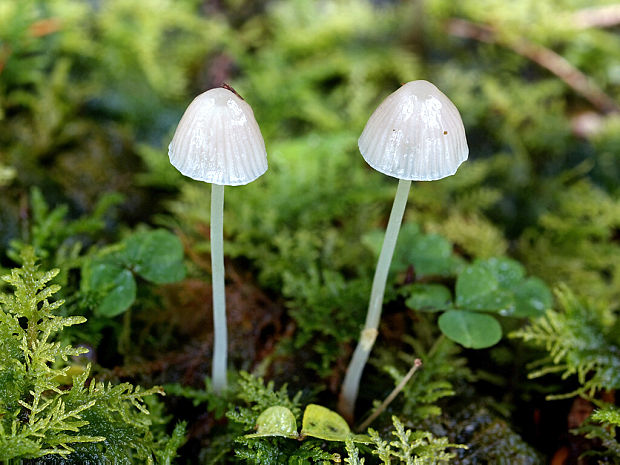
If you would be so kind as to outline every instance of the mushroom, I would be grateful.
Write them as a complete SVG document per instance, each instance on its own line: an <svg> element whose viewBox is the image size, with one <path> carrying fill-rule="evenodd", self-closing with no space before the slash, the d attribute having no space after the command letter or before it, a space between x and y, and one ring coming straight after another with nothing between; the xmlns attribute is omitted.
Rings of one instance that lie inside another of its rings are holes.
<svg viewBox="0 0 620 465"><path fill-rule="evenodd" d="M374 276L365 324L345 376L339 400L339 410L347 420L352 420L362 372L378 334L378 328L388 273L408 197L411 181L427 181L440 179L454 174L462 162L467 159L468 149L463 124L457 108L438 88L426 80L417 80L405 84L385 99L370 117L358 141L360 151L366 162L378 172L400 179Z"/></svg>
<svg viewBox="0 0 620 465"><path fill-rule="evenodd" d="M199 95L191 102L180 121L169 147L169 156L171 164L185 176L212 184L210 224L213 301L214 341L212 372L213 389L217 394L226 388L227 346L223 246L223 220L224 186L244 185L253 181L263 174L267 168L266 150L261 133L250 106L228 85L211 89Z"/></svg>

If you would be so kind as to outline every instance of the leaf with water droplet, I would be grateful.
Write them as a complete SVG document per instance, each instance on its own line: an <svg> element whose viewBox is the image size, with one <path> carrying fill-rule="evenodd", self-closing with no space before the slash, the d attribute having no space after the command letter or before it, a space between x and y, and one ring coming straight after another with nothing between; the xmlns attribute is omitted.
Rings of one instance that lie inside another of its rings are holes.
<svg viewBox="0 0 620 465"><path fill-rule="evenodd" d="M477 261L463 270L457 278L456 289L456 303L457 307L468 310L485 311L493 311L505 316L517 317L540 316L552 303L552 295L545 283L534 277L526 278L523 266L515 261L504 257Z"/></svg>
<svg viewBox="0 0 620 465"><path fill-rule="evenodd" d="M521 317L535 317L543 315L546 309L550 308L553 304L553 300L551 292L545 283L541 280L535 277L530 277L514 288L515 298L515 310L512 316Z"/></svg>
<svg viewBox="0 0 620 465"><path fill-rule="evenodd" d="M298 438L297 426L294 414L288 408L281 406L271 406L260 414L257 420L256 425L257 432L252 434L244 435L248 438L274 436L279 436L294 439Z"/></svg>
<svg viewBox="0 0 620 465"><path fill-rule="evenodd" d="M525 269L519 262L505 257L494 257L485 260L477 261L476 265L484 268L491 272L497 281L500 287L509 288L521 282L525 276Z"/></svg>
<svg viewBox="0 0 620 465"><path fill-rule="evenodd" d="M477 263L466 267L459 275L456 284L456 304L459 308L471 310L488 311L510 311L514 304L512 295L507 291L500 288L500 282L492 271L480 263Z"/></svg>

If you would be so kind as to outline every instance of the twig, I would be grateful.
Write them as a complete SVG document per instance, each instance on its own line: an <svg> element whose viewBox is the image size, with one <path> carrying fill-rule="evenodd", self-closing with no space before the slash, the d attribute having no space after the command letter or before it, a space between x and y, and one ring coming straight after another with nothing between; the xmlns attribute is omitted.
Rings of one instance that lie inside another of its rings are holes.
<svg viewBox="0 0 620 465"><path fill-rule="evenodd" d="M453 19L448 22L447 29L451 35L491 43L502 45L527 58L548 70L562 80L571 88L590 102L600 111L604 113L620 113L620 108L616 102L606 94L593 82L589 78L560 55L547 48L529 41L523 38L513 42L505 42L498 38L493 29L486 25L481 25L462 19Z"/></svg>
<svg viewBox="0 0 620 465"><path fill-rule="evenodd" d="M401 381L387 397L379 407L357 428L358 431L362 431L368 428L368 427L389 405L402 390L410 379L415 373L423 364L420 358L416 358L413 365L406 375L405 375Z"/></svg>
<svg viewBox="0 0 620 465"><path fill-rule="evenodd" d="M620 4L609 5L596 7L592 7L579 10L573 15L573 22L576 27L580 29L585 29L593 27L611 27L620 24Z"/></svg>
<svg viewBox="0 0 620 465"><path fill-rule="evenodd" d="M61 29L61 22L54 18L48 18L35 21L30 25L28 30L31 36L36 37L41 37L49 35L55 33Z"/></svg>
<svg viewBox="0 0 620 465"><path fill-rule="evenodd" d="M7 45L3 45L1 46L0 47L0 72L1 74L3 70L5 65L8 60L8 59L11 54L11 48Z"/></svg>

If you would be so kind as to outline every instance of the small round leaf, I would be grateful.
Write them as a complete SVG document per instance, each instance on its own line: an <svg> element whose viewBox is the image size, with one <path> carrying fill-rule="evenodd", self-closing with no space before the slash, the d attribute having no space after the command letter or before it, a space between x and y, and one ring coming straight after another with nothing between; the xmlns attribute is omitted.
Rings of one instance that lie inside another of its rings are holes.
<svg viewBox="0 0 620 465"><path fill-rule="evenodd" d="M282 406L272 406L261 413L258 418L256 424L257 432L252 434L244 435L249 438L255 437L278 436L294 439L298 439L297 427L294 414L287 408Z"/></svg>
<svg viewBox="0 0 620 465"><path fill-rule="evenodd" d="M407 245L407 255L413 265L418 276L438 275L447 276L453 274L455 267L455 260L452 251L452 244L442 237L436 234L420 235L416 241Z"/></svg>
<svg viewBox="0 0 620 465"><path fill-rule="evenodd" d="M500 324L495 318L489 315L461 310L449 310L440 316L438 322L440 330L450 339L468 348L478 349L490 347L497 343L501 339L502 331Z"/></svg>
<svg viewBox="0 0 620 465"><path fill-rule="evenodd" d="M521 282L525 275L525 269L521 264L514 260L504 257L494 257L483 261L477 261L475 266L481 266L491 272L498 282L501 287L505 288L509 288Z"/></svg>
<svg viewBox="0 0 620 465"><path fill-rule="evenodd" d="M130 236L126 241L126 247L124 253L125 262L138 274L149 281L159 284L163 284L178 281L185 277L185 268L183 262L183 245L177 236L163 229L141 232Z"/></svg>
<svg viewBox="0 0 620 465"><path fill-rule="evenodd" d="M546 284L541 280L534 277L530 277L514 288L515 298L515 312L510 316L523 317L535 317L543 315L546 309L552 306L553 302L552 294Z"/></svg>
<svg viewBox="0 0 620 465"><path fill-rule="evenodd" d="M409 308L422 311L435 312L449 309L452 305L452 297L449 289L442 285L438 284L413 284L410 288L410 294L405 303Z"/></svg>
<svg viewBox="0 0 620 465"><path fill-rule="evenodd" d="M94 262L86 266L84 271L82 288L86 290L98 293L103 298L95 310L96 314L102 316L113 317L126 311L133 303L136 297L136 283L130 271L116 264L103 261L104 262Z"/></svg>
<svg viewBox="0 0 620 465"><path fill-rule="evenodd" d="M495 274L484 265L478 263L466 267L458 276L456 284L456 305L460 308L470 310L503 311L504 312L511 310L514 304L513 298L510 292L500 288L500 283Z"/></svg>
<svg viewBox="0 0 620 465"><path fill-rule="evenodd" d="M417 276L439 275L444 276L450 276L455 274L461 266L463 260L453 254L451 242L436 234L423 234L416 223L405 223L401 227L390 268L391 273L406 270L411 264L414 268ZM362 238L362 242L378 256L384 239L385 231L378 230L367 234Z"/></svg>

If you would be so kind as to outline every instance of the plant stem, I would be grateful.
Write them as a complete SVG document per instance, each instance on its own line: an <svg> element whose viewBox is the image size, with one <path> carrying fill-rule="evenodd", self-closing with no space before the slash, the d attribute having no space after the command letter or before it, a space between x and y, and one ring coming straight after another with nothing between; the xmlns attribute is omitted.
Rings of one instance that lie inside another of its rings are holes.
<svg viewBox="0 0 620 465"><path fill-rule="evenodd" d="M353 419L354 408L362 373L377 336L385 289L389 270L411 185L411 181L400 180L388 223L385 236L374 277L365 325L361 333L360 340L353 355L345 376L339 400L338 408L340 412L350 423Z"/></svg>
<svg viewBox="0 0 620 465"><path fill-rule="evenodd" d="M403 389L408 382L415 373L422 365L422 359L416 358L412 367L408 372L382 403L357 429L359 432L366 430L371 423L382 413Z"/></svg>
<svg viewBox="0 0 620 465"><path fill-rule="evenodd" d="M215 393L221 393L227 386L226 372L227 368L227 331L224 274L223 239L223 217L224 195L224 186L212 184L211 209L210 221L212 281L214 336L214 343L212 369L212 384Z"/></svg>

